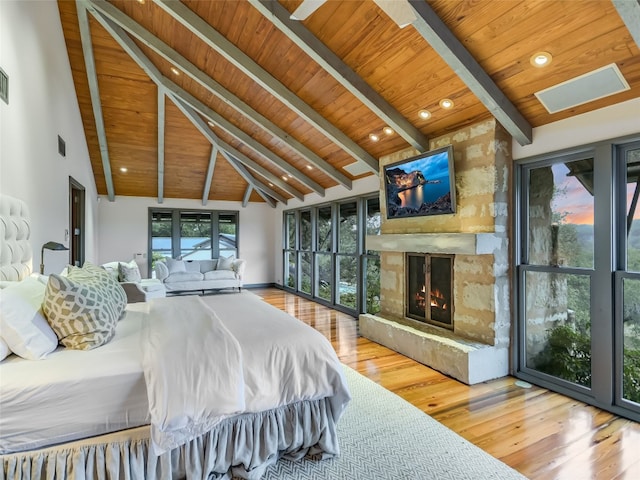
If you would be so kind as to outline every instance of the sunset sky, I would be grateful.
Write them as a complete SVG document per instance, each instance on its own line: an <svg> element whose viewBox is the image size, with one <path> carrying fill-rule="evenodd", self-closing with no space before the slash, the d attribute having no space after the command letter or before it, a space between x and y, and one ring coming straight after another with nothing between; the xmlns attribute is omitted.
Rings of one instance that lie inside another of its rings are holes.
<svg viewBox="0 0 640 480"><path fill-rule="evenodd" d="M566 176L569 170L564 164L557 164L552 167L554 178L554 183L559 190L564 192L555 196L552 205L554 212L567 214L565 221L572 224L582 224L593 225L594 221L593 217L594 201L593 197L574 176ZM630 204L635 187L635 184L628 183L627 186L627 205ZM640 220L640 206L638 206L634 216L634 220Z"/></svg>

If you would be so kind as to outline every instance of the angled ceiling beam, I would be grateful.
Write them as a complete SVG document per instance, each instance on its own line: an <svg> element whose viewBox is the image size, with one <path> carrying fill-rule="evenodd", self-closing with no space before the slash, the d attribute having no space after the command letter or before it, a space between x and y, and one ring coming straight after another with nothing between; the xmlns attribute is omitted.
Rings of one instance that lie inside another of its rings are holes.
<svg viewBox="0 0 640 480"><path fill-rule="evenodd" d="M203 206L207 205L209 198L210 190L217 157L218 153L218 146L214 143L212 143L211 146L212 147L204 186L203 191L202 204Z"/></svg>
<svg viewBox="0 0 640 480"><path fill-rule="evenodd" d="M92 6L162 57L177 67L211 93L232 107L263 130L278 139L311 164L348 189L352 189L352 182L349 178L290 135L229 91L192 63L116 7L104 0L87 0Z"/></svg>
<svg viewBox="0 0 640 480"><path fill-rule="evenodd" d="M248 0L252 5L309 56L389 126L412 146L420 151L429 151L429 144L428 139L352 69L345 63L300 22L291 19L291 14L277 0Z"/></svg>
<svg viewBox="0 0 640 480"><path fill-rule="evenodd" d="M425 0L409 0L416 12L418 17L413 25L416 29L492 114L521 145L532 144L532 128L530 124L498 87L475 59L457 38L453 34Z"/></svg>
<svg viewBox="0 0 640 480"><path fill-rule="evenodd" d="M633 38L639 49L640 47L640 0L612 0L612 2Z"/></svg>
<svg viewBox="0 0 640 480"><path fill-rule="evenodd" d="M92 106L96 128L103 170L107 192L108 200L112 202L115 201L115 195L107 142L104 121L102 113L101 104L94 58L89 22L86 8L81 2L77 1L76 3L81 39L82 48L89 87Z"/></svg>
<svg viewBox="0 0 640 480"><path fill-rule="evenodd" d="M255 162L223 141L211 130L207 124L198 114L198 112L178 96L171 94L172 101L203 135L211 143L217 145L220 149L220 153L227 158L226 154L234 155L236 162L239 158L243 158L239 163L243 163L270 181L297 198L301 200L305 197L287 183L278 178ZM269 188L268 192L273 198L281 199L286 204L287 200ZM256 188L257 192L260 189ZM275 194L271 195L272 191Z"/></svg>
<svg viewBox="0 0 640 480"><path fill-rule="evenodd" d="M294 111L357 160L364 162L371 171L378 174L378 161L355 142L309 106L261 67L237 47L181 2L165 0L154 0L154 2L166 11L195 35L242 71L275 97Z"/></svg>
<svg viewBox="0 0 640 480"><path fill-rule="evenodd" d="M242 142L249 148L260 156L273 163L321 196L324 196L324 188L298 170L292 167L282 159L234 125L180 87L162 74L126 33L123 29L98 11L88 7L95 17L129 55L149 76L159 88L163 88L173 96L177 97L228 132Z"/></svg>
<svg viewBox="0 0 640 480"><path fill-rule="evenodd" d="M253 190L253 187L250 185L248 185L245 191L245 193L243 197L242 206L245 207L248 205L251 194Z"/></svg>
<svg viewBox="0 0 640 480"><path fill-rule="evenodd" d="M158 87L158 98L157 107L158 123L157 134L158 138L157 143L157 160L158 166L157 170L158 182L157 189L158 203L163 203L164 197L164 176L165 142L165 93L163 88Z"/></svg>
<svg viewBox="0 0 640 480"><path fill-rule="evenodd" d="M280 197L275 191L270 191L276 195L276 197L270 198L270 194L265 193L270 190L261 182L253 177L246 169L243 165L237 162L235 158L226 152L222 151L222 154L227 160L232 167L236 169L240 175L244 177L247 182L255 188L258 193L272 208L276 208L276 201L273 199ZM286 205L286 199L282 202Z"/></svg>

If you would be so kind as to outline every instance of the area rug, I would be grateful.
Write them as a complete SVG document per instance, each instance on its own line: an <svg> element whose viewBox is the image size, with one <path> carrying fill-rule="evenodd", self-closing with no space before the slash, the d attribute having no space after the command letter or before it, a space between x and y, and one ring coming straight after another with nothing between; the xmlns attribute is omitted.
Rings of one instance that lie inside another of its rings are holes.
<svg viewBox="0 0 640 480"><path fill-rule="evenodd" d="M341 455L337 458L322 461L308 460L297 462L281 460L266 471L263 480L391 480L395 479L410 480L450 479L454 480L521 479L526 478L505 464L494 458L404 400L346 366L345 372L353 398L338 426L341 450Z"/></svg>

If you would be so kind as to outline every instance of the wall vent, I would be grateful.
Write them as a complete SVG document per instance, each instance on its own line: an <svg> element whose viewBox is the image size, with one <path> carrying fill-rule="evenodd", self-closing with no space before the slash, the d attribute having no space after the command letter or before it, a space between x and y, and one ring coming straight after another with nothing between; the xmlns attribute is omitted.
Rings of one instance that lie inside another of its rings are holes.
<svg viewBox="0 0 640 480"><path fill-rule="evenodd" d="M66 156L66 143L58 134L58 151L61 156L64 157Z"/></svg>
<svg viewBox="0 0 640 480"><path fill-rule="evenodd" d="M628 84L616 64L611 64L604 67L535 93L536 97L550 113L554 113L571 108L630 89Z"/></svg>
<svg viewBox="0 0 640 480"><path fill-rule="evenodd" d="M9 103L8 98L9 100L9 82L8 75L0 67L0 98L7 104Z"/></svg>

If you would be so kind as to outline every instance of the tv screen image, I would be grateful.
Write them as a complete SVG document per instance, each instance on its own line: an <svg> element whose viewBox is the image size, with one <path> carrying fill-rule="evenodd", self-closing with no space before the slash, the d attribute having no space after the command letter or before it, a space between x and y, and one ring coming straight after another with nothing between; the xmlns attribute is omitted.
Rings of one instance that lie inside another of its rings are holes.
<svg viewBox="0 0 640 480"><path fill-rule="evenodd" d="M397 162L385 166L383 170L386 189L387 219L455 213L456 206L455 197L455 178L452 146L446 146Z"/></svg>

